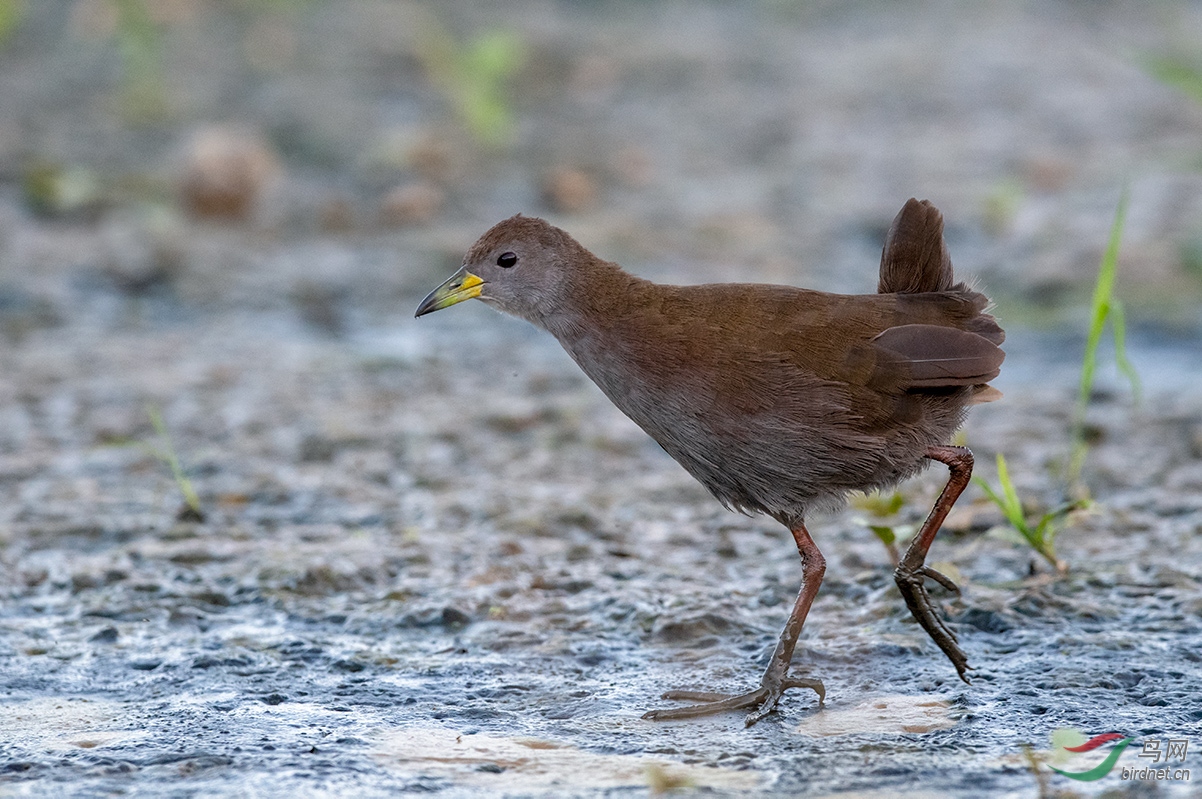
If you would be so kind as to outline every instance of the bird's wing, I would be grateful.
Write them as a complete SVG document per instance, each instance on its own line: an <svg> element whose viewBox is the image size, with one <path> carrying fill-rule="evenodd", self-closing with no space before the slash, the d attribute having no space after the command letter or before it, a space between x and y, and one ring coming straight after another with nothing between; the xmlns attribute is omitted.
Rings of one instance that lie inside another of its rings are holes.
<svg viewBox="0 0 1202 799"><path fill-rule="evenodd" d="M872 339L871 346L876 355L875 366L876 376L907 390L984 384L998 376L1004 352L990 340L979 334L955 328L928 324L908 324L889 328Z"/></svg>

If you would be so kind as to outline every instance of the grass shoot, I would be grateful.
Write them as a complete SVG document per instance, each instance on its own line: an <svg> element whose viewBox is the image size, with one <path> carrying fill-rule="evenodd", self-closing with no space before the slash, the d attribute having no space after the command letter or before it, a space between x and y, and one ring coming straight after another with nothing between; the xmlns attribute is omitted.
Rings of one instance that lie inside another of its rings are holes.
<svg viewBox="0 0 1202 799"><path fill-rule="evenodd" d="M1138 400L1140 389L1139 378L1126 353L1126 324L1122 305L1115 293L1118 253L1125 224L1129 193L1125 187L1119 200L1107 247L1100 262L1091 302L1090 323L1082 364L1077 400L1070 434L1071 448L1068 480L1071 485L1078 483L1087 448L1085 440L1085 415L1092 392L1097 363L1098 350L1108 320L1112 329L1116 362L1119 370L1127 377Z"/></svg>
<svg viewBox="0 0 1202 799"><path fill-rule="evenodd" d="M142 444L154 457L168 466L173 478L185 501L185 508L181 511L180 519L190 521L204 521L204 514L200 505L199 497L191 482L185 473L159 410L153 406L148 406L147 411L151 422L160 440L160 447L149 444Z"/></svg>
<svg viewBox="0 0 1202 799"><path fill-rule="evenodd" d="M1010 526L1022 536L1025 541L1060 573L1067 572L1067 563L1057 556L1054 545L1058 522L1072 511L1088 507L1089 500L1079 500L1068 503L1043 514L1033 523L1029 521L1021 499L1010 477L1005 457L999 452L996 460L999 490L995 491L984 479L975 476L974 481L983 489L987 496L1002 512Z"/></svg>
<svg viewBox="0 0 1202 799"><path fill-rule="evenodd" d="M458 42L433 14L423 14L415 43L418 56L432 81L452 103L462 123L479 142L491 146L499 146L508 142L514 130L514 117L507 95L508 80L524 61L524 48L517 34L501 29L486 31L467 42Z"/></svg>
<svg viewBox="0 0 1202 799"><path fill-rule="evenodd" d="M900 491L884 492L878 490L862 494L853 495L850 501L854 508L868 512L878 523L872 523L863 519L864 524L879 538L886 548L892 563L896 566L900 559L898 544L909 538L914 532L913 525L892 525L879 523L895 515L905 504L906 500Z"/></svg>
<svg viewBox="0 0 1202 799"><path fill-rule="evenodd" d="M1197 102L1202 104L1202 63L1180 55L1151 55L1142 59L1142 65L1147 72L1162 83L1183 92Z"/></svg>

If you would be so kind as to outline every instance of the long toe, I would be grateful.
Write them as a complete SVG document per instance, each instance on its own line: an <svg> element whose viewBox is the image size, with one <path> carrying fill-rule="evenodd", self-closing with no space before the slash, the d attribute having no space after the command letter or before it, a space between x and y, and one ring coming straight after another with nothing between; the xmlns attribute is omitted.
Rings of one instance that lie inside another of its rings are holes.
<svg viewBox="0 0 1202 799"><path fill-rule="evenodd" d="M823 682L815 678L802 678L792 677L786 679L782 687L782 691L788 690L794 688L807 688L814 691L818 696L819 706L823 705L825 700L825 688Z"/></svg>
<svg viewBox="0 0 1202 799"><path fill-rule="evenodd" d="M768 698L768 689L761 688L738 696L730 696L714 700L712 697L725 695L700 692L667 692L664 697L670 699L699 700L703 703L680 708L653 710L643 714L642 718L646 720L658 721L687 719L736 710L740 710L760 704Z"/></svg>
<svg viewBox="0 0 1202 799"><path fill-rule="evenodd" d="M949 591L958 595L961 593L959 587L950 578L938 571L925 565L922 569L922 574L933 579Z"/></svg>
<svg viewBox="0 0 1202 799"><path fill-rule="evenodd" d="M755 690L736 696L708 692L690 691L668 691L661 698L672 700L694 701L700 703L680 708L655 710L644 713L642 719L658 721L688 719L725 712L754 708L745 720L746 726L751 726L774 710L780 698L787 689L804 688L812 690L818 695L820 706L825 700L825 687L821 681L813 678L788 677L782 681L768 680Z"/></svg>
<svg viewBox="0 0 1202 799"><path fill-rule="evenodd" d="M967 656L959 646L955 635L938 614L923 581L924 576L928 576L925 568L917 573L898 573L897 584L913 616L945 654L953 664L962 680L969 682L966 673L968 667ZM942 584L943 581L933 577Z"/></svg>
<svg viewBox="0 0 1202 799"><path fill-rule="evenodd" d="M698 691L680 690L666 691L660 697L665 700L690 701L708 703L719 702L734 698L729 694Z"/></svg>

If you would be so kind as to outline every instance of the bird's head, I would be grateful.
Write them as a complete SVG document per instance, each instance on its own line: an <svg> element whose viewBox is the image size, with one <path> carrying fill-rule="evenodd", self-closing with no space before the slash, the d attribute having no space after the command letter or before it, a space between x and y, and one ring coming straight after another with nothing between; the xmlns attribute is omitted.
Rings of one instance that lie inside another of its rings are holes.
<svg viewBox="0 0 1202 799"><path fill-rule="evenodd" d="M538 218L526 217L519 214L499 223L486 232L465 255L462 268L431 292L420 304L414 316L418 317L469 299L478 298L502 311L543 326L547 317L562 308L574 290L575 264L579 263L582 255L587 258L587 252L565 232Z"/></svg>

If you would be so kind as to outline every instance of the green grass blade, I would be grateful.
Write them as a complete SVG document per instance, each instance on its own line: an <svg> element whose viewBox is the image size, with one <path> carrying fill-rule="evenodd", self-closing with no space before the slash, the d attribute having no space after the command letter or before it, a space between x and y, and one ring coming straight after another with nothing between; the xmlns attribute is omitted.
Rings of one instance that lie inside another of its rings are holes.
<svg viewBox="0 0 1202 799"><path fill-rule="evenodd" d="M163 449L154 448L150 450L162 461L167 464L177 485L181 492L188 507L199 516L203 516L198 495L184 472L179 459L175 451L168 432L160 412L153 406L147 406L147 412L153 427L163 443Z"/></svg>
<svg viewBox="0 0 1202 799"><path fill-rule="evenodd" d="M1119 369L1128 380L1131 386L1136 402L1140 401L1142 393L1142 383L1133 365L1127 356L1126 343L1126 325L1124 307L1118 298L1112 298L1110 304L1112 330L1114 335L1114 342L1116 363Z"/></svg>
<svg viewBox="0 0 1202 799"><path fill-rule="evenodd" d="M0 45L4 44L15 31L26 15L26 3L21 0L0 0Z"/></svg>
<svg viewBox="0 0 1202 799"><path fill-rule="evenodd" d="M463 125L480 143L494 147L506 144L512 139L515 123L509 92L509 81L525 61L524 41L516 33L503 29L487 31L470 41L458 41L433 11L423 11L418 15L414 42L417 55L432 82L448 100Z"/></svg>
<svg viewBox="0 0 1202 799"><path fill-rule="evenodd" d="M1010 526L1019 533L1029 546L1045 559L1059 572L1063 572L1068 568L1056 555L1053 544L1055 535L1055 521L1069 511L1082 505L1078 501L1044 514L1034 527L1027 521L1020 497L1009 474L1008 466L1004 455L997 453L997 468L1000 491L996 491L985 481L978 477L973 480L981 487L988 497L1002 512Z"/></svg>
<svg viewBox="0 0 1202 799"><path fill-rule="evenodd" d="M1083 444L1085 415L1092 390L1097 364L1097 353L1107 320L1115 310L1117 303L1114 293L1119 249L1125 224L1129 197L1129 188L1124 186L1117 207L1106 250L1100 262L1091 303L1090 324L1083 359L1077 401L1073 416L1071 438L1074 454L1070 461L1069 481L1074 484L1079 477L1083 458L1077 456ZM1125 340L1120 340L1120 335L1125 336L1125 325L1121 320L1115 330L1117 352L1122 352L1122 361L1126 361ZM1122 315L1121 306L1117 314Z"/></svg>
<svg viewBox="0 0 1202 799"><path fill-rule="evenodd" d="M1142 65L1147 72L1164 84L1180 90L1197 102L1202 103L1202 67L1190 62L1179 56L1148 56L1142 59Z"/></svg>
<svg viewBox="0 0 1202 799"><path fill-rule="evenodd" d="M1001 507L1010 522L1021 532L1027 535L1028 530L1020 499L1009 475L1008 468L1004 455L998 453L996 459L998 478L1003 494L1004 501Z"/></svg>

